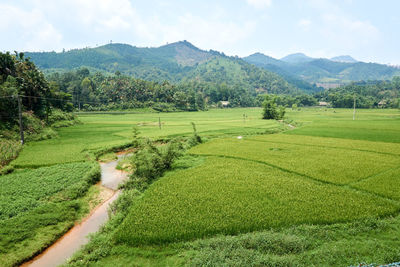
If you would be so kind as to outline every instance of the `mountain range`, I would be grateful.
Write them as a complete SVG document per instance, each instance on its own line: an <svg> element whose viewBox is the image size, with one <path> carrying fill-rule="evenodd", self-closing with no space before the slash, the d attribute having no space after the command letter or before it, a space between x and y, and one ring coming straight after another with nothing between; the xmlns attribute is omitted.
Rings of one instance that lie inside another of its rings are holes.
<svg viewBox="0 0 400 267"><path fill-rule="evenodd" d="M280 59L276 59L260 53L256 53L244 58L234 57L228 57L223 53L212 50L206 51L198 48L186 41L181 41L154 48L144 48L123 44L109 44L93 48L74 49L66 52L24 52L28 57L45 72L64 71L85 67L92 71L111 73L119 72L147 80L159 81L168 80L175 82L188 81L234 84L246 87L250 87L258 91L285 93L301 90L309 92L319 90L318 86L324 86L331 84L344 84L352 81L369 80L386 80L400 74L400 70L390 66L374 63L358 62L350 56L341 56L328 59L309 57L301 53L292 54Z"/></svg>
<svg viewBox="0 0 400 267"><path fill-rule="evenodd" d="M360 62L349 56L340 56L329 59L321 58L312 58L300 53L292 54L278 60L260 53L256 53L244 58L244 60L259 67L278 73L284 77L288 74L292 76L308 82L324 86L331 84L346 84L353 81L382 80L389 80L396 76L400 75L400 69L390 66L381 64Z"/></svg>

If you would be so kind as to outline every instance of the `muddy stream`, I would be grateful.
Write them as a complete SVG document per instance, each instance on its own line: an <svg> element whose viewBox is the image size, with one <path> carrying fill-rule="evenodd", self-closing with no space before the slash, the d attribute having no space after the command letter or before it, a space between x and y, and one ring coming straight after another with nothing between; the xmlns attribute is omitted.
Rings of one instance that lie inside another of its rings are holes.
<svg viewBox="0 0 400 267"><path fill-rule="evenodd" d="M51 267L60 265L64 263L76 252L89 241L88 236L89 234L97 232L100 228L108 219L108 208L111 203L118 198L120 192L117 186L127 178L127 173L115 169L119 160L126 156L123 154L119 154L117 160L106 163L100 163L101 169L101 189L108 191L107 198L100 204L93 209L91 213L78 224L74 226L58 240L40 254L31 260L20 266L30 266Z"/></svg>

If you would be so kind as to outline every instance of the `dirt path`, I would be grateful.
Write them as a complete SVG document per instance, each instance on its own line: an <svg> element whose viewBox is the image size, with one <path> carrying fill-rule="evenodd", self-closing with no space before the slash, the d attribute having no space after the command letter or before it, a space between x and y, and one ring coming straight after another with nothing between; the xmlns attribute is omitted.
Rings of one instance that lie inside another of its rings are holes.
<svg viewBox="0 0 400 267"><path fill-rule="evenodd" d="M88 235L97 232L100 228L108 219L108 213L107 211L110 204L117 199L120 193L117 186L127 178L127 173L115 169L118 160L125 156L120 154L117 160L106 163L100 163L101 169L101 181L99 185L101 187L99 196L101 201L91 212L88 216L69 230L69 231L53 244L32 260L25 263L20 266L32 266L49 267L61 265L67 260L84 245L88 243Z"/></svg>

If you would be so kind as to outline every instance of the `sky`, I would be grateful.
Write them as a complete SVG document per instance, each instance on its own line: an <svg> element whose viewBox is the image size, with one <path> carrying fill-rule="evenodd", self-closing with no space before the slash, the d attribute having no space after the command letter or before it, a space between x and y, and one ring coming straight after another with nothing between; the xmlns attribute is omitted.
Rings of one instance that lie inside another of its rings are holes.
<svg viewBox="0 0 400 267"><path fill-rule="evenodd" d="M340 55L350 55L361 61L400 65L400 29L400 0L237 0L204 0L198 1L184 0L5 0L0 0L0 51L59 51L87 47L94 47L110 43L125 43L141 47L155 47L185 39L203 50L213 49L231 56L237 55L242 57L258 52L277 58L293 53L301 52L316 58L328 58Z"/></svg>

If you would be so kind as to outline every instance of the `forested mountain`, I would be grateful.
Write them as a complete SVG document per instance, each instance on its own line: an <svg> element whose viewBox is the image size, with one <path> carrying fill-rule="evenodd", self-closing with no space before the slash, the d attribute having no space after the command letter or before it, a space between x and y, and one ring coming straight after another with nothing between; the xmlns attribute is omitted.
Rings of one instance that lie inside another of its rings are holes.
<svg viewBox="0 0 400 267"><path fill-rule="evenodd" d="M326 88L335 87L355 81L380 80L389 80L400 73L400 69L381 64L358 62L349 56L341 56L330 59L315 59L300 53L289 55L280 60L258 53L254 54L242 59L235 57L229 57L217 51L205 51L198 48L186 41L182 41L154 48L141 48L125 44L109 44L94 48L76 49L59 53L52 52L26 53L38 67L48 73L74 70L84 67L89 69L91 73L100 72L104 74L122 73L140 79L159 82L168 81L174 84L196 82L213 84L214 85L225 84L232 87L239 86L252 95L257 93L296 94L300 91L309 92L322 91L321 86Z"/></svg>
<svg viewBox="0 0 400 267"><path fill-rule="evenodd" d="M319 59L311 58L303 54L293 54L278 60L262 54L257 53L244 58L244 60L250 63L268 70L278 73L290 81L290 79L286 75L312 83L325 84L345 84L353 81L382 80L389 80L400 74L400 69L381 64L358 62L349 56L339 56L330 60L321 58Z"/></svg>
<svg viewBox="0 0 400 267"><path fill-rule="evenodd" d="M47 72L64 71L86 67L93 73L97 71L104 73L112 74L117 72L150 81L162 82L166 80L176 83L196 81L217 84L226 84L230 86L240 86L250 92L258 91L276 93L298 93L299 91L294 84L290 84L278 75L252 65L236 57L228 57L223 54L212 50L208 51L201 50L186 41L182 41L155 48L140 48L124 44L109 44L104 46L93 48L78 49L60 53L51 52L31 53L25 53L38 67Z"/></svg>

